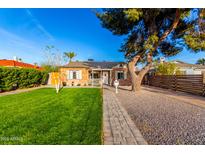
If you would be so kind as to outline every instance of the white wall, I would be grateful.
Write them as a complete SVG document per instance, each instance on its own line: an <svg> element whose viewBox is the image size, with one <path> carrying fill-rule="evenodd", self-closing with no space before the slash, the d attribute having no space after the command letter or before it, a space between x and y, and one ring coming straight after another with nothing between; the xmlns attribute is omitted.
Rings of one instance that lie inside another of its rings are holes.
<svg viewBox="0 0 205 154"><path fill-rule="evenodd" d="M197 74L196 75L198 74L202 74L202 70L195 70L191 68L187 69L189 68L185 69L180 69L180 71L185 71L186 73L184 74L189 75Z"/></svg>

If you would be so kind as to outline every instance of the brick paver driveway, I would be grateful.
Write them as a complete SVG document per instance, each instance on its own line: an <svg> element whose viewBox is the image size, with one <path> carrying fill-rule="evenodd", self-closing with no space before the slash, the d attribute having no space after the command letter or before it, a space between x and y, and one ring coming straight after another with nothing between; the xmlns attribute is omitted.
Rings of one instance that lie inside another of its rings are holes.
<svg viewBox="0 0 205 154"><path fill-rule="evenodd" d="M162 92L158 92L151 90L154 88L144 88L139 92L135 93L128 90L121 89L116 95L118 99L122 105L127 111L130 116L137 126L145 139L149 144L205 144L205 109L202 104L204 98L200 99L200 100L196 98L192 99L192 103L185 100L187 99L182 99L179 94L177 98L170 95L170 96ZM197 102L201 102L201 104L197 105L196 101ZM112 91L115 90L111 87ZM192 96L190 94L189 98Z"/></svg>
<svg viewBox="0 0 205 154"><path fill-rule="evenodd" d="M117 145L124 144L122 145L133 144L147 144L147 143L142 136L140 132L126 111L122 106L117 98L115 94L110 87L104 87L103 92L103 134L104 144L113 144Z"/></svg>

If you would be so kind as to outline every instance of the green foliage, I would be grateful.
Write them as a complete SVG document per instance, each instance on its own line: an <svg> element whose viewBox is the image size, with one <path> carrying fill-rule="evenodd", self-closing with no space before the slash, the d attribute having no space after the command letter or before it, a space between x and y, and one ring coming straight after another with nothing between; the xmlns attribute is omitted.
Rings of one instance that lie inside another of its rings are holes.
<svg viewBox="0 0 205 154"><path fill-rule="evenodd" d="M203 50L205 50L205 32L204 34L196 33L194 34L192 34L184 36L185 41L189 48L191 48L196 52Z"/></svg>
<svg viewBox="0 0 205 154"><path fill-rule="evenodd" d="M137 21L130 20L130 17L135 16L127 13L128 9L123 9L119 8L121 9L103 9L103 12L101 13L97 13L96 15L102 22L102 26L105 28L109 29L113 34L118 35L122 35L127 34L132 30L135 25ZM132 12L134 12L133 10Z"/></svg>
<svg viewBox="0 0 205 154"><path fill-rule="evenodd" d="M183 50L185 46L190 50L194 52L197 52L205 50L205 20L204 9L167 9L163 8L155 9L148 9L144 8L140 9L126 9L128 8L122 9L123 8L117 9L103 9L102 12L97 13L97 16L100 20L103 27L108 29L115 35L126 35L125 40L121 46L120 51L125 53L126 59L130 60L137 55L141 56L142 61L146 61L146 57L148 52L152 54L153 57L156 57L162 54L167 57L168 56L173 56L177 54ZM193 13L195 13L197 17L193 18ZM177 25L173 29L172 25Z"/></svg>
<svg viewBox="0 0 205 154"><path fill-rule="evenodd" d="M155 66L157 76L158 75L180 75L181 73L179 69L176 64L172 63L159 63L161 64L156 64Z"/></svg>
<svg viewBox="0 0 205 154"><path fill-rule="evenodd" d="M131 22L135 22L135 21L139 20L139 19L142 15L143 13L141 9L134 9L128 8L130 9L124 10L124 13Z"/></svg>
<svg viewBox="0 0 205 154"><path fill-rule="evenodd" d="M102 97L100 89L94 88L82 88L62 89L61 93L57 95L54 88L44 88L40 89L23 93L5 96L1 96L0 111L1 118L0 123L0 144L13 144L20 145L18 144L35 145L57 145L80 144L101 144L102 126ZM17 140L4 140L4 138L11 138L13 137L17 137Z"/></svg>
<svg viewBox="0 0 205 154"><path fill-rule="evenodd" d="M158 43L159 37L155 34L151 35L149 37L145 42L145 47L144 45L145 50L149 50L151 52L155 51L154 50L154 48L153 43L154 45L157 41Z"/></svg>
<svg viewBox="0 0 205 154"><path fill-rule="evenodd" d="M191 11L188 9L184 9L181 13L180 17L183 21L184 18L188 18L191 14Z"/></svg>
<svg viewBox="0 0 205 154"><path fill-rule="evenodd" d="M203 65L205 65L205 58L201 58L197 60L196 64Z"/></svg>
<svg viewBox="0 0 205 154"><path fill-rule="evenodd" d="M42 63L41 66L45 71L49 73L52 72L58 72L58 67L54 65L48 65L44 63Z"/></svg>
<svg viewBox="0 0 205 154"><path fill-rule="evenodd" d="M71 62L73 58L77 56L78 55L74 52L64 52L64 56L69 59L69 62Z"/></svg>
<svg viewBox="0 0 205 154"><path fill-rule="evenodd" d="M1 67L0 70L0 91L8 91L19 88L27 88L41 85L42 84L46 84L46 83L48 79L48 73L44 71L40 71L33 69L29 69L11 68L6 68Z"/></svg>

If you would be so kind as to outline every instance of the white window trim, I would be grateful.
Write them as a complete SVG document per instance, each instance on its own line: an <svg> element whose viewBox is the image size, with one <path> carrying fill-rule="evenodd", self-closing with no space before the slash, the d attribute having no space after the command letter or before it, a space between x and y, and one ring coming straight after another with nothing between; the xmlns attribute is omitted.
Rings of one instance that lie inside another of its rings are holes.
<svg viewBox="0 0 205 154"><path fill-rule="evenodd" d="M67 79L70 80L82 80L82 70L71 70L67 71ZM73 79L73 72L76 72L76 79Z"/></svg>
<svg viewBox="0 0 205 154"><path fill-rule="evenodd" d="M117 80L121 80L125 79L126 76L125 75L126 72L124 71L116 71L116 74L115 75ZM118 79L118 73L123 73L123 79Z"/></svg>

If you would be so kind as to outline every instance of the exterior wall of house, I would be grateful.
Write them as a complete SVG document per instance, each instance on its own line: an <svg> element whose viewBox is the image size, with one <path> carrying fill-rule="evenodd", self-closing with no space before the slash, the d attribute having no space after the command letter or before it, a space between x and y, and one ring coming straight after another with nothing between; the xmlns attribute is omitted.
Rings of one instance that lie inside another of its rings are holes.
<svg viewBox="0 0 205 154"><path fill-rule="evenodd" d="M61 78L62 82L66 83L67 86L83 86L88 85L89 77L88 68L60 68L60 71L59 69L61 76ZM80 71L81 73L81 78L79 79L70 79L69 76L69 72L71 71Z"/></svg>
<svg viewBox="0 0 205 154"><path fill-rule="evenodd" d="M67 86L76 86L81 85L79 86L89 85L90 83L90 74L91 72L89 68L66 68L61 67L59 71L60 72L61 80L62 82L66 83ZM105 70L102 72L108 72L108 84L109 84L113 85L115 80L117 79L119 82L120 86L130 86L131 84L131 79L126 66L120 67L116 66L118 67L113 67L111 71L105 71ZM69 71L81 71L81 79L69 79L68 74ZM123 73L124 77L124 79L118 79L117 73L119 72ZM95 71L96 73L98 72L101 80L102 77L101 76L101 71Z"/></svg>
<svg viewBox="0 0 205 154"><path fill-rule="evenodd" d="M180 71L184 72L184 75L195 75L193 74L197 75L198 73L198 75L203 73L205 70L205 69L201 69L187 68L179 68Z"/></svg>
<svg viewBox="0 0 205 154"><path fill-rule="evenodd" d="M205 69L195 69L195 71L200 71L202 75L203 74L205 73Z"/></svg>
<svg viewBox="0 0 205 154"><path fill-rule="evenodd" d="M131 84L131 78L128 72L128 71L127 67L117 67L119 68L115 67L117 68L113 68L112 73L112 85L113 85L115 80L117 79L119 81L119 85L122 86L130 86ZM118 79L117 77L117 73L119 72L123 72L124 74L124 79Z"/></svg>

